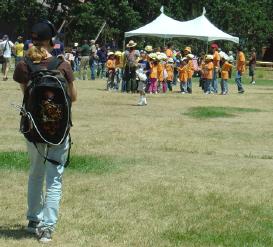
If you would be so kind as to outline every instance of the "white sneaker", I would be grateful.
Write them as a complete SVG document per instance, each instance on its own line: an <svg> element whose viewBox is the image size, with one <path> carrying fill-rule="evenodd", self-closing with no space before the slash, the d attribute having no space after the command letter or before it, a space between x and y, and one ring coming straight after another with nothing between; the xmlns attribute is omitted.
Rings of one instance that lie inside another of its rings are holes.
<svg viewBox="0 0 273 247"><path fill-rule="evenodd" d="M252 81L252 85L255 85L256 82L254 81Z"/></svg>
<svg viewBox="0 0 273 247"><path fill-rule="evenodd" d="M139 106L143 106L144 105L144 101L143 97L140 97L138 104Z"/></svg>
<svg viewBox="0 0 273 247"><path fill-rule="evenodd" d="M147 105L147 100L145 96L143 99L144 105Z"/></svg>

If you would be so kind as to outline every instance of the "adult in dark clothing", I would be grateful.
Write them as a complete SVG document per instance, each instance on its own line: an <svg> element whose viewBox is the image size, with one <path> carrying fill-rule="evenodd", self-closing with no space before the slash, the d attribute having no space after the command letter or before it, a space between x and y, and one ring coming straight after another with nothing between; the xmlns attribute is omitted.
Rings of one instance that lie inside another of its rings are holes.
<svg viewBox="0 0 273 247"><path fill-rule="evenodd" d="M249 76L251 77L251 81L250 83L254 85L255 83L255 76L256 60L256 49L254 48L251 49L251 54L249 60Z"/></svg>
<svg viewBox="0 0 273 247"><path fill-rule="evenodd" d="M137 44L132 40L130 40L126 47L130 49L125 52L125 65L124 78L126 82L126 88L128 94L130 92L135 93L137 90L136 76L137 60L139 56L139 52L135 50L135 48Z"/></svg>
<svg viewBox="0 0 273 247"><path fill-rule="evenodd" d="M79 73L80 79L84 79L83 80L87 79L87 70L89 63L90 47L87 40L85 40L84 39L83 44L80 49L81 60L80 61L80 68Z"/></svg>
<svg viewBox="0 0 273 247"><path fill-rule="evenodd" d="M97 52L98 61L97 76L98 77L100 76L101 78L105 77L105 64L107 60L107 51L105 47L106 46L102 46Z"/></svg>

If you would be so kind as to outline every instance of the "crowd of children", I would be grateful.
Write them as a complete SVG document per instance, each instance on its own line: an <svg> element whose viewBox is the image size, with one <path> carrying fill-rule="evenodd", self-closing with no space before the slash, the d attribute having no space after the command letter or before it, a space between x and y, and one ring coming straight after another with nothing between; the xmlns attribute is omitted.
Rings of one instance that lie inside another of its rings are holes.
<svg viewBox="0 0 273 247"><path fill-rule="evenodd" d="M136 89L140 94L139 105L146 105L147 101L145 97L145 93L153 94L164 93L168 91L173 91L173 86L179 82L181 94L192 94L192 78L194 74L200 75L200 86L205 94L218 94L218 77L220 78L221 94L224 95L228 94L228 80L231 76L231 72L233 65L233 59L224 52L219 52L218 45L214 44L212 46L213 55L209 54L203 54L198 60L192 53L191 47L187 47L181 52L171 49L171 45L167 46L164 52L160 51L156 51L150 46L146 46L144 50L139 51L138 57L135 70L135 74L137 85ZM126 92L126 79L122 76L126 63L126 54L118 51L114 53L109 51L106 65L108 73L108 76L106 90L118 90L121 82L122 84L121 91ZM242 93L242 89L238 86L238 90ZM133 43L137 44L132 41L129 42Z"/></svg>

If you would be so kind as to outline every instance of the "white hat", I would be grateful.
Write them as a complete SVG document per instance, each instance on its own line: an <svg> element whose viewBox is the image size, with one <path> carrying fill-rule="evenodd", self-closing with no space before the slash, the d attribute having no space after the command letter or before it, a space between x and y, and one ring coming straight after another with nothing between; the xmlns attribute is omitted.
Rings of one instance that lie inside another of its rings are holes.
<svg viewBox="0 0 273 247"><path fill-rule="evenodd" d="M219 54L220 58L222 58L228 55L224 52L222 51L220 51Z"/></svg>
<svg viewBox="0 0 273 247"><path fill-rule="evenodd" d="M110 52L112 51L108 52L107 56L108 55L109 56L114 55L114 52Z"/></svg>
<svg viewBox="0 0 273 247"><path fill-rule="evenodd" d="M134 47L138 44L136 43L132 40L130 40L128 44L125 46L129 48L132 47Z"/></svg>
<svg viewBox="0 0 273 247"><path fill-rule="evenodd" d="M206 55L205 58L207 60L213 60L213 55Z"/></svg>
<svg viewBox="0 0 273 247"><path fill-rule="evenodd" d="M192 54L187 54L187 57L191 59L195 58L194 57L194 55Z"/></svg>
<svg viewBox="0 0 273 247"><path fill-rule="evenodd" d="M151 45L147 45L145 48L145 51L150 52L154 51L153 50L152 46Z"/></svg>
<svg viewBox="0 0 273 247"><path fill-rule="evenodd" d="M78 45L78 43L74 43L74 46L77 47Z"/></svg>
<svg viewBox="0 0 273 247"><path fill-rule="evenodd" d="M162 60L167 60L168 58L166 54L164 53L160 53L160 54L162 58Z"/></svg>
<svg viewBox="0 0 273 247"><path fill-rule="evenodd" d="M168 63L173 63L174 62L173 58L169 58L168 61Z"/></svg>
<svg viewBox="0 0 273 247"><path fill-rule="evenodd" d="M148 55L151 59L155 59L153 60L157 59L157 54L155 53L151 53Z"/></svg>

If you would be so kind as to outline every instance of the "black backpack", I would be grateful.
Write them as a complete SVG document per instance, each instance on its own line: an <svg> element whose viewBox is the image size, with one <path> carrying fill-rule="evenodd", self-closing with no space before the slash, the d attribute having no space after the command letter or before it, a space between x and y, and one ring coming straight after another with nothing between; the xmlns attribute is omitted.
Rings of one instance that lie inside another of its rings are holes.
<svg viewBox="0 0 273 247"><path fill-rule="evenodd" d="M31 78L26 88L24 95L21 113L20 131L22 132L27 140L34 143L45 143L51 145L60 145L66 138L72 125L71 118L71 100L68 94L68 84L66 80L59 70L57 69L63 61L53 56L47 67L43 67L39 64L35 64L28 58L24 59L31 74Z"/></svg>

